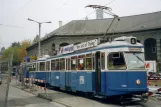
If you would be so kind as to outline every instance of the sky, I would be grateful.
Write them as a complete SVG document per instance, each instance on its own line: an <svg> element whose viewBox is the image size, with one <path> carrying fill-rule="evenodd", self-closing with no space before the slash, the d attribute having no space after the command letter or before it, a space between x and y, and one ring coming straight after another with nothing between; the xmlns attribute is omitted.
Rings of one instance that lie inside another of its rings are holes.
<svg viewBox="0 0 161 107"><path fill-rule="evenodd" d="M106 5L106 6L111 8L113 13L117 14L119 17L126 16L141 14L154 12L159 11L161 11L161 0L0 0L0 48L4 46L6 48L10 46L12 42L20 42L27 39L28 40L33 40L36 35L37 35L39 31L38 24L27 20L29 18L39 22L45 22L50 21L53 23L46 23L42 24L41 31L41 37L42 37L58 28L59 28L59 21L62 21L64 25L69 22L73 20L80 20L85 19L86 15L89 19L94 19L96 18L95 14L95 10L91 8L86 8L84 7L90 4L95 5ZM104 14L104 18L108 18L112 16Z"/></svg>

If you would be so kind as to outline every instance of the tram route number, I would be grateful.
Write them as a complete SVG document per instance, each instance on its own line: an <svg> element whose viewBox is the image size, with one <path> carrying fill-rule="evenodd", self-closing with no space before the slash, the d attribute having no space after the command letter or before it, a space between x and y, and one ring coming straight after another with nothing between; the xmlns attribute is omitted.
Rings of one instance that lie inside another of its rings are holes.
<svg viewBox="0 0 161 107"><path fill-rule="evenodd" d="M79 84L84 84L84 76L80 76L79 82L81 83Z"/></svg>

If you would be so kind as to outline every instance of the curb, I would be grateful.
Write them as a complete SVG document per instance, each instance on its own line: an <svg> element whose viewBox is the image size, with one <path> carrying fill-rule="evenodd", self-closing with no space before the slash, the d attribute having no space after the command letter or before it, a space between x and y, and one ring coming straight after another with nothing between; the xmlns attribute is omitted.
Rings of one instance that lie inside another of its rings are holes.
<svg viewBox="0 0 161 107"><path fill-rule="evenodd" d="M55 102L59 104L63 105L67 107L73 107L71 106L66 104L59 101L57 101L53 100L50 96L47 96L40 94L39 93L37 97L45 99L50 101Z"/></svg>
<svg viewBox="0 0 161 107"><path fill-rule="evenodd" d="M54 101L54 100L52 101L58 103L67 107L73 107L71 106L58 101Z"/></svg>

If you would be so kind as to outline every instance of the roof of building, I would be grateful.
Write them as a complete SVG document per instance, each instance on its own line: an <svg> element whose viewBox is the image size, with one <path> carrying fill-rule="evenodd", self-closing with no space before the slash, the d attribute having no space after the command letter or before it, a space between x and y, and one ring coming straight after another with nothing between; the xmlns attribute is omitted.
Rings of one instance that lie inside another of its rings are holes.
<svg viewBox="0 0 161 107"><path fill-rule="evenodd" d="M105 33L111 23L113 18L105 18L103 19L82 20L75 20L71 21L63 26L59 28L44 36L41 41L43 41L46 39L55 35L56 36L65 36L69 35L71 36L84 35L88 35L103 34ZM116 19L110 28L108 32L109 33L120 33L129 32L146 30L153 29L161 28L161 11L157 12L149 13L144 14L128 16L120 17L119 17L120 19L119 23L117 19Z"/></svg>
<svg viewBox="0 0 161 107"><path fill-rule="evenodd" d="M114 22L109 30L108 34L109 33L112 33L114 29L115 34L116 33L119 32L123 32L138 31L151 29L160 28L161 26L161 11L157 12L149 13L145 14L137 15L130 16L120 17L120 21L116 20ZM44 39L54 35L84 35L97 34L101 34L105 33L111 22L113 18L105 18L103 19L82 20L74 20L57 29L50 33L46 35L46 36Z"/></svg>

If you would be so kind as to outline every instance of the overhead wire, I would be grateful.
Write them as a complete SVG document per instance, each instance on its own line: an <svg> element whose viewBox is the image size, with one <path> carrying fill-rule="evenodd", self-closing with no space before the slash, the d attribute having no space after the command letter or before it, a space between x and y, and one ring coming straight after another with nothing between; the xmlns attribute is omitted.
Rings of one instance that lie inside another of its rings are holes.
<svg viewBox="0 0 161 107"><path fill-rule="evenodd" d="M85 19L86 17L94 13L95 11L96 10L93 11L84 17L80 19L81 20ZM106 6L114 2L116 0L113 0L111 1L105 5L103 6ZM76 24L79 20L76 20L75 22ZM55 35L59 33L59 32L59 31L54 34ZM62 29L60 30L63 30L65 29L65 27ZM66 33L64 34L70 34L68 33L70 32Z"/></svg>
<svg viewBox="0 0 161 107"><path fill-rule="evenodd" d="M54 13L58 11L65 5L68 0L65 0L63 3Z"/></svg>
<svg viewBox="0 0 161 107"><path fill-rule="evenodd" d="M12 27L17 28L25 28L23 27L10 25L0 24L0 26Z"/></svg>
<svg viewBox="0 0 161 107"><path fill-rule="evenodd" d="M133 25L130 27L128 27L122 30L123 31L125 31L132 28L139 26L141 27L141 25L146 24L147 24L156 20L157 20L161 21L161 17L156 18L155 20L153 19L140 23L138 23L134 25ZM112 37L117 37L118 34L124 33L120 31L121 32L117 32L117 36L116 34L115 36L113 35ZM156 26L158 23L155 23Z"/></svg>
<svg viewBox="0 0 161 107"><path fill-rule="evenodd" d="M28 6L32 1L33 0L31 0L28 2L17 10L16 12L17 12Z"/></svg>
<svg viewBox="0 0 161 107"><path fill-rule="evenodd" d="M16 12L17 12L26 7L33 1L31 0L28 2L23 6L19 8ZM12 27L17 28L25 28L23 27L16 26L10 25L0 24L0 26Z"/></svg>

